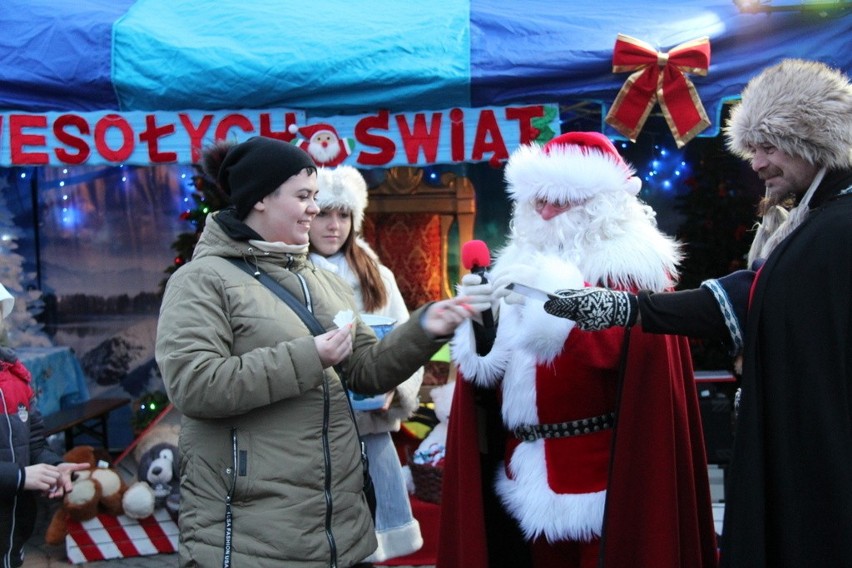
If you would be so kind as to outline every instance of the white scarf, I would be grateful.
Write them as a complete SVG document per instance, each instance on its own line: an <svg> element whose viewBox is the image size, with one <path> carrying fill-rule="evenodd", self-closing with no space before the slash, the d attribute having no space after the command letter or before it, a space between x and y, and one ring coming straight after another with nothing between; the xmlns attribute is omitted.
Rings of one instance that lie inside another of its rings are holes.
<svg viewBox="0 0 852 568"><path fill-rule="evenodd" d="M810 211L809 203L813 195L825 176L827 168L823 167L817 173L798 206L791 210L782 223L775 228L771 226L775 224L764 222L759 225L758 231L748 256L749 268L755 259L767 259L776 246L797 228L807 217Z"/></svg>

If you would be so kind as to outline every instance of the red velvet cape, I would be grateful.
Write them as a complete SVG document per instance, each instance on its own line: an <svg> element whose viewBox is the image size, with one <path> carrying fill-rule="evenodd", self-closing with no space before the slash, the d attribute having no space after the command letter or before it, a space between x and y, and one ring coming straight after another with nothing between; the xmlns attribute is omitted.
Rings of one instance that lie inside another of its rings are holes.
<svg viewBox="0 0 852 568"><path fill-rule="evenodd" d="M616 426L602 542L602 565L606 568L634 568L638 566L653 566L657 568L714 568L717 564L717 551L701 419L688 344L684 337L647 334L637 327L631 331ZM489 562L480 474L475 387L459 376L450 415L444 472L437 568L488 568L499 564L499 559Z"/></svg>

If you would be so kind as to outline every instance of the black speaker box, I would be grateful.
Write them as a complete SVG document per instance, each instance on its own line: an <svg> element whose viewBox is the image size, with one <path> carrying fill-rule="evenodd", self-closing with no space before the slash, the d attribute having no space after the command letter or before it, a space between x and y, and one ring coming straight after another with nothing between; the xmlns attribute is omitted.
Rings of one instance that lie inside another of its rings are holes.
<svg viewBox="0 0 852 568"><path fill-rule="evenodd" d="M734 434L734 418L732 398L727 394L712 388L699 388L699 402L702 419L703 431L708 464L723 465L730 463Z"/></svg>

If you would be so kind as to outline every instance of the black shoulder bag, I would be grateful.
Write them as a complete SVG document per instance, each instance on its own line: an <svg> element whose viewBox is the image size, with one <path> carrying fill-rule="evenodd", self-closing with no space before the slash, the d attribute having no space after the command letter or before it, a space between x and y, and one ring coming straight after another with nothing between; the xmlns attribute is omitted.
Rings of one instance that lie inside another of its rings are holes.
<svg viewBox="0 0 852 568"><path fill-rule="evenodd" d="M293 294L264 272L258 269L254 271L243 261L233 258L228 258L230 262L255 278L282 300L299 316L314 336L320 335L327 332L309 309L296 298ZM345 376L339 367L335 367L345 390L345 394L357 436L359 440L364 483L363 489L374 523L376 515L376 493L369 470L369 464L364 442L361 438L354 412L348 392Z"/></svg>

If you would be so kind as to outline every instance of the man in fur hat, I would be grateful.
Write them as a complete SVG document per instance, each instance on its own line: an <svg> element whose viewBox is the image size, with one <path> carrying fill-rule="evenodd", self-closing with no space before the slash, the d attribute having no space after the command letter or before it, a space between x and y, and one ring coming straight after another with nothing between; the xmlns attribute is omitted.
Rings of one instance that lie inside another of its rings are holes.
<svg viewBox="0 0 852 568"><path fill-rule="evenodd" d="M578 328L593 329L635 325L647 332L678 333L726 340L743 358L739 412L732 464L729 469L721 561L725 568L847 566L852 562L852 334L852 86L845 75L821 63L787 59L763 71L748 83L726 126L729 149L747 160L765 183L767 199L781 200L792 194L799 201L779 227L756 238L752 250L756 271L742 271L705 283L697 290L660 294L645 291L635 294L602 289L563 290L560 299L545 303L546 311L576 321Z"/></svg>
<svg viewBox="0 0 852 568"><path fill-rule="evenodd" d="M686 339L616 329L592 334L543 311L543 301L506 292L506 282L522 283L551 293L570 282L580 288L587 282L624 290L668 290L674 285L680 253L678 245L656 228L654 212L635 197L642 184L606 137L596 132L575 132L561 135L543 146L521 146L509 159L505 174L514 207L511 233L484 284L476 274L464 276L460 290L480 312L490 309L498 323L493 348L479 354L473 326L456 329L451 351L462 378L451 415L442 509L442 527L466 527L463 541L441 532L439 566L517 566L594 568L602 560L608 568L642 566L696 568L716 566L716 548L700 418ZM486 495L494 482L497 496L528 544L528 559L520 558L509 526L493 530L493 515L483 514L471 485L479 483L466 460L477 451L463 438L477 428L463 426L473 410L474 389L499 389L504 434L492 431L479 434L506 435L504 461L494 470L481 472Z"/></svg>

